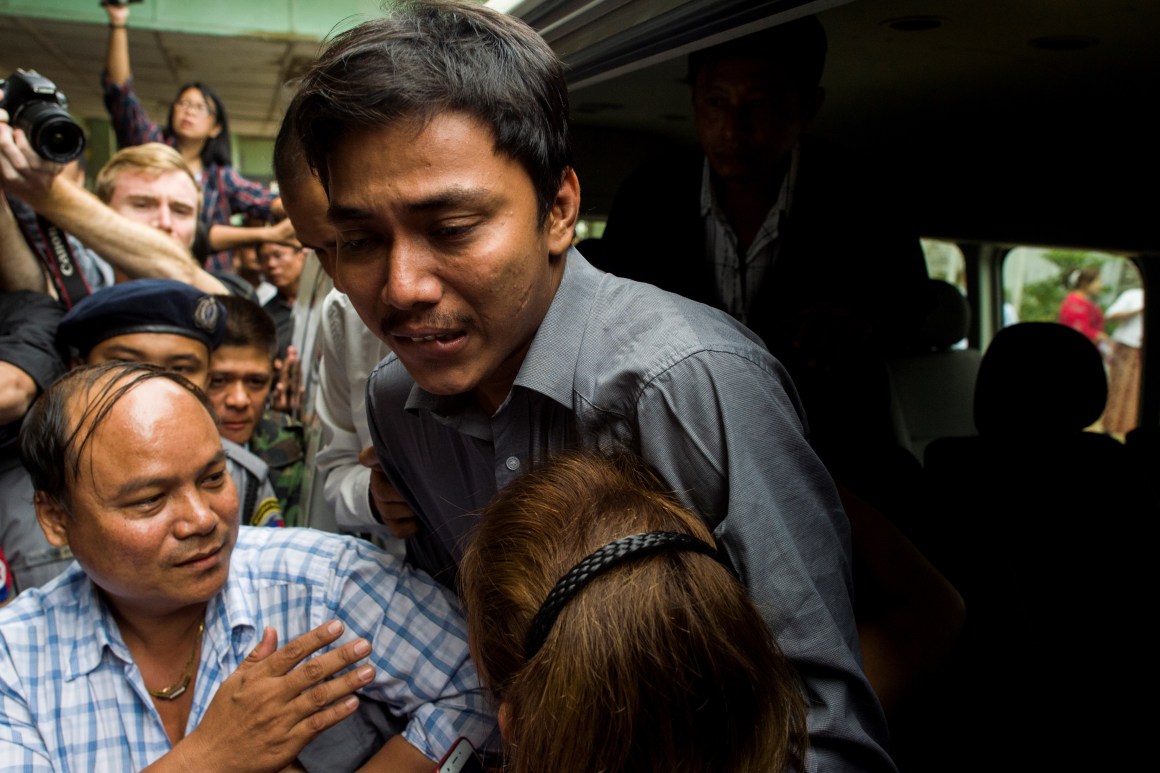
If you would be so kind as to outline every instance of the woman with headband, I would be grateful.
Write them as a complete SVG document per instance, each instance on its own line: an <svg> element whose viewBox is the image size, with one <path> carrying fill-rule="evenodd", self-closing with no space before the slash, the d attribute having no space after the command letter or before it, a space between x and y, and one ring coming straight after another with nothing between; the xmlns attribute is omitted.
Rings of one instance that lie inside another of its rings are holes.
<svg viewBox="0 0 1160 773"><path fill-rule="evenodd" d="M781 653L739 581L721 559L704 524L661 491L657 480L629 459L567 453L508 485L487 508L459 569L462 594L467 609L470 645L482 678L497 698L507 757L505 769L518 773L546 771L779 771L802 768L807 738L802 690L792 666Z"/></svg>

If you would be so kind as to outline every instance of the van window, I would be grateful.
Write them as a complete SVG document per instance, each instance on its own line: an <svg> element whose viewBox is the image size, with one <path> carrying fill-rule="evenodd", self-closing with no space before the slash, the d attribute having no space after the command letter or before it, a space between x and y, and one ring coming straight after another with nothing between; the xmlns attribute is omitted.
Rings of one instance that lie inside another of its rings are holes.
<svg viewBox="0 0 1160 773"><path fill-rule="evenodd" d="M1107 407L1102 418L1090 429L1107 432L1122 440L1127 432L1138 424L1138 417L1143 329L1144 290L1139 270L1131 259L1110 253L1030 247L1017 247L1007 252L1002 271L1005 325L1020 321L1047 321L1068 324L1088 336L1101 351L1108 377L1109 391Z"/></svg>
<svg viewBox="0 0 1160 773"><path fill-rule="evenodd" d="M920 240L925 259L929 278L946 281L959 289L960 293L969 300L968 285L966 277L966 262L962 249L955 242L924 238ZM964 349L968 347L968 338L964 338L953 346L954 349Z"/></svg>
<svg viewBox="0 0 1160 773"><path fill-rule="evenodd" d="M944 280L956 285L965 295L967 291L965 276L965 260L962 250L955 242L923 238L921 242L929 275L932 278Z"/></svg>

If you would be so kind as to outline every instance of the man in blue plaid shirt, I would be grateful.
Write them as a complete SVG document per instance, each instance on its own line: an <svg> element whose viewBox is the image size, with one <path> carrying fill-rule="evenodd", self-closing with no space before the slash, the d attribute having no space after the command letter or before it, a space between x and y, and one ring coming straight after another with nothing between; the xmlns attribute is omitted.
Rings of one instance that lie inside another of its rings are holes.
<svg viewBox="0 0 1160 773"><path fill-rule="evenodd" d="M436 583L365 541L311 530L238 527L237 500L211 407L202 393L183 378L146 364L111 363L75 370L54 384L30 410L21 434L21 455L33 478L37 516L51 544L72 546L77 562L45 587L29 590L0 611L0 770L162 770L186 765L214 771L299 769L350 770L370 760L385 769L426 773L460 735L486 750L496 747L495 721L467 652L465 627L458 603ZM360 709L360 697L384 708L396 735L365 733L344 720ZM320 757L307 744L344 731Z"/></svg>

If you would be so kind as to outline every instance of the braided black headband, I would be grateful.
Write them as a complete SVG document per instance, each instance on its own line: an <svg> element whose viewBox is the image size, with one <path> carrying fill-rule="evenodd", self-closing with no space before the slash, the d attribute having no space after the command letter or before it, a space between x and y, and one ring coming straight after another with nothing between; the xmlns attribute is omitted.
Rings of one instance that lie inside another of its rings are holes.
<svg viewBox="0 0 1160 773"><path fill-rule="evenodd" d="M525 656L528 661L540 650L561 610L577 593L597 576L609 569L628 560L672 550L686 550L706 554L723 563L721 556L713 546L701 540L682 533L656 531L636 534L618 539L596 550L574 567L559 580L548 595L533 619L525 643Z"/></svg>

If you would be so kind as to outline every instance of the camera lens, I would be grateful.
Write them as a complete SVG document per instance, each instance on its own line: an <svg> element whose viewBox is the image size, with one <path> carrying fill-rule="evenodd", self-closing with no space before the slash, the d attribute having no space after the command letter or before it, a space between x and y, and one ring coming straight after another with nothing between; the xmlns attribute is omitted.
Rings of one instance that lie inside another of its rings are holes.
<svg viewBox="0 0 1160 773"><path fill-rule="evenodd" d="M82 129L65 110L55 104L46 102L34 102L25 106L13 120L13 125L24 130L34 150L45 159L59 163L66 163L80 156L85 147L85 137Z"/></svg>

